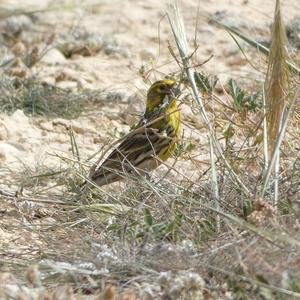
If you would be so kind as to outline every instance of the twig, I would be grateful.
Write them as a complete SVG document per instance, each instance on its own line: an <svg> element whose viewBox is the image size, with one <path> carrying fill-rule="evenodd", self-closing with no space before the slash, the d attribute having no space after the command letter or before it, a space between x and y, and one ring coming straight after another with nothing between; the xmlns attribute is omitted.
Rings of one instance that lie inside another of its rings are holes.
<svg viewBox="0 0 300 300"><path fill-rule="evenodd" d="M219 196L219 191L218 187L217 174L214 157L213 145L212 140L210 136L208 136L210 145L210 151L211 169L212 178L211 183L211 187L213 195L213 196L217 210L220 210L220 204L219 206L220 201ZM216 216L217 222L217 232L220 232L220 217L217 213L217 218Z"/></svg>
<svg viewBox="0 0 300 300"><path fill-rule="evenodd" d="M282 120L283 120L281 129L278 136L271 159L270 164L269 162L268 168L264 177L263 182L263 187L261 191L261 197L264 197L269 181L270 177L272 171L277 157L277 153L282 143L287 125L290 115L299 93L300 89L300 85L299 85L293 97L289 106L285 110L283 114Z"/></svg>
<svg viewBox="0 0 300 300"><path fill-rule="evenodd" d="M244 192L249 197L251 194L248 188L244 184L234 171L228 162L224 155L224 152L221 145L216 137L210 120L205 109L205 107L199 94L192 71L191 64L189 58L189 54L187 40L185 32L184 25L180 10L177 1L173 0L172 4L169 5L169 11L167 15L169 20L170 25L174 36L175 41L177 45L184 69L191 85L192 90L201 115L209 131L210 136L218 154L220 155L224 162L231 176L242 188Z"/></svg>
<svg viewBox="0 0 300 300"><path fill-rule="evenodd" d="M265 94L264 83L263 86L263 92L262 96L263 102L263 139L264 159L265 162L264 167L264 172L266 172L268 168L269 161L268 142L268 133L267 135L268 130L267 126L266 109L266 103Z"/></svg>

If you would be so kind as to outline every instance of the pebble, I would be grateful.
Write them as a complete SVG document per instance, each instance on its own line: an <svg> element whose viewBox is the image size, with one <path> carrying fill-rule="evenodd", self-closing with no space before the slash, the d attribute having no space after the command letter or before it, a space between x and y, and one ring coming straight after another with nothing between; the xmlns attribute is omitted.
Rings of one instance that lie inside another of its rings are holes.
<svg viewBox="0 0 300 300"><path fill-rule="evenodd" d="M12 16L5 19L4 26L4 31L9 34L16 34L20 32L25 29L30 29L30 28L32 25L32 21L28 16L24 15L20 15L18 16Z"/></svg>
<svg viewBox="0 0 300 300"><path fill-rule="evenodd" d="M4 133L2 131L2 137L10 140L10 141L20 145L28 145L27 142L29 138L33 141L37 142L41 135L39 130L34 126L30 123L29 119L22 110L16 110L11 116L5 115L1 115L0 129L3 123L8 132Z"/></svg>
<svg viewBox="0 0 300 300"><path fill-rule="evenodd" d="M245 65L247 64L247 60L240 56L234 56L227 60L227 65L230 66L240 66Z"/></svg>
<svg viewBox="0 0 300 300"><path fill-rule="evenodd" d="M19 110L17 110L12 114L11 119L13 119L16 123L20 125L21 123L24 127L24 124L29 125L29 121L28 117L24 114L23 110L17 109Z"/></svg>
<svg viewBox="0 0 300 300"><path fill-rule="evenodd" d="M156 56L156 54L154 50L147 48L143 49L142 49L139 54L141 59L144 61L154 60Z"/></svg>
<svg viewBox="0 0 300 300"><path fill-rule="evenodd" d="M24 68L16 67L15 68L11 68L8 73L9 73L10 76L21 78L25 78L28 77L28 70Z"/></svg>
<svg viewBox="0 0 300 300"><path fill-rule="evenodd" d="M23 56L25 54L26 50L26 49L25 45L21 42L17 42L11 49L12 53L17 57Z"/></svg>
<svg viewBox="0 0 300 300"><path fill-rule="evenodd" d="M58 49L54 48L51 49L45 53L45 54L41 59L40 61L43 63L50 65L60 65L65 63L66 62L66 58L65 57Z"/></svg>
<svg viewBox="0 0 300 300"><path fill-rule="evenodd" d="M56 120L55 118L52 122L52 125L55 126L61 126L67 129L70 128L70 121L67 120L62 118L58 118Z"/></svg>
<svg viewBox="0 0 300 300"><path fill-rule="evenodd" d="M0 142L0 160L10 161L16 161L18 157L19 158L22 157L21 151L20 151L15 147L11 145L8 143Z"/></svg>
<svg viewBox="0 0 300 300"><path fill-rule="evenodd" d="M74 89L78 87L78 83L74 81L62 81L60 82L59 82L55 85L58 87L62 89Z"/></svg>
<svg viewBox="0 0 300 300"><path fill-rule="evenodd" d="M55 78L50 76L46 76L44 77L43 77L40 79L42 83L47 85L54 86L56 82Z"/></svg>
<svg viewBox="0 0 300 300"><path fill-rule="evenodd" d="M46 121L48 122L43 122L39 124L41 129L48 131L53 131L53 123L50 121Z"/></svg>

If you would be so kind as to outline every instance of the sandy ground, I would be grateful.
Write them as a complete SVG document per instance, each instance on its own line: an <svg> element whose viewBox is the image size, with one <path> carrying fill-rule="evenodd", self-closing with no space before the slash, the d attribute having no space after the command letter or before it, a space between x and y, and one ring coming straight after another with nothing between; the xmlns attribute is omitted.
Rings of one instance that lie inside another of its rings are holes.
<svg viewBox="0 0 300 300"><path fill-rule="evenodd" d="M0 143L1 187L17 189L19 182L6 181L5 177L10 178L10 170L22 173L27 169L36 169L39 165L58 166L61 162L50 153L70 156L70 140L67 129L72 124L76 137L81 155L87 157L111 141L128 132L131 126L136 120L135 114L142 112L144 105L143 98L150 82L161 78L167 74L180 71L168 49L168 42L174 45L169 25L165 14L167 6L165 1L154 0L92 1L86 0L76 5L71 5L61 9L39 13L34 21L24 16L15 18L11 23L21 22L23 30L21 40L15 43L25 51L29 51L35 46L42 50L49 36L55 35L51 48L41 60L29 70L21 65L17 67L25 69L26 76L34 75L43 82L76 91L92 90L101 91L100 106L72 121L59 118L50 119L43 117L30 118L18 109L11 115L0 113ZM230 36L224 31L206 22L205 15L216 14L223 20L262 41L269 41L269 28L273 14L275 1L248 0L210 0L206 1L186 0L180 1L192 50L195 34L197 38L198 49L193 58L194 65L199 64L212 57L200 70L218 76L223 84L230 77L236 78L242 84L247 85L249 78L259 81L263 79L263 74L249 65ZM10 254L33 252L41 246L41 241L27 231L13 230L2 227L0 231L1 240L0 249L16 249ZM186 133L198 145L195 151L199 164L208 160L208 153L199 154L199 150L207 144L206 130L195 130L186 128ZM41 9L49 7L57 7L55 2L45 1L23 0L25 1L7 1L0 4L10 8ZM290 21L300 10L300 1L292 0L284 0L282 4L285 21ZM85 36L84 42L90 46L69 57L61 54L67 47L80 40L79 35ZM195 172L189 162L183 158L178 162L185 175L189 176ZM3 58L17 56L11 49L16 45L11 45L10 49L3 50ZM5 218L12 224L18 224L18 220L8 214L12 209L8 208ZM149 82L145 82L139 73L143 68L149 75ZM186 119L194 118L191 112L187 106L183 112ZM0 25L2 31L7 28L8 20L1 20ZM259 53L254 63L259 70ZM137 92L139 98L129 98ZM200 17L196 23L198 7ZM195 23L199 25L195 31ZM46 221L53 221L50 217Z"/></svg>
<svg viewBox="0 0 300 300"><path fill-rule="evenodd" d="M158 79L171 72L178 72L179 68L174 62L168 50L168 41L173 44L172 37L167 19L164 17L167 7L165 1L100 1L96 3L85 0L82 7L68 8L39 14L35 24L28 20L23 21L27 26L22 36L25 48L29 50L33 47L32 41L41 48L51 34L55 34L54 49L50 49L38 64L26 72L46 82L65 88L80 89L101 89L108 93L120 93L125 98L138 91L142 95L148 86L138 74L142 67L149 72L150 80ZM141 113L143 106L142 100L135 103L130 107L125 103L101 107L91 116L69 121L30 119L20 111L15 112L12 116L0 115L0 157L2 166L18 166L23 163L31 165L38 161L47 159L46 152L69 151L69 138L66 132L66 124L72 124L77 132L77 137L83 156L96 151L102 142L101 138L110 134L114 128L126 133L136 118L119 118L124 109L127 115L133 110ZM195 32L198 2L190 0L181 3L187 29L191 43L196 33L199 48L194 56L194 64L200 64L212 55L212 59L201 68L202 71L218 75L224 84L228 78L237 74L241 82L247 82L247 77L261 79L262 75L248 65L230 36L225 32L207 23L202 15L219 14L221 20L238 27L256 38L268 40L269 27L273 12L273 1L208 1L202 6L200 0L198 27ZM91 45L100 41L104 49L90 56L76 54L67 59L57 50L64 41L73 40L81 32L91 35ZM55 5L43 0L38 6L34 1L10 2L10 8L41 9ZM287 21L294 17L300 6L299 1L283 1L283 11ZM186 115L191 113L186 109Z"/></svg>

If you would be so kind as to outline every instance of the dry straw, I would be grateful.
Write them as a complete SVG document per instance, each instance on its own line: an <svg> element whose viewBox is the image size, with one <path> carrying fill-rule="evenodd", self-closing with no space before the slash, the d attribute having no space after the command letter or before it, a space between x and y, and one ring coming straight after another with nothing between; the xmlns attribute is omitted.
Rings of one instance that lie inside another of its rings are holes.
<svg viewBox="0 0 300 300"><path fill-rule="evenodd" d="M274 185L273 206L277 208L279 199L280 160L280 148L285 135L286 127L298 95L299 87L291 98L290 88L292 75L288 66L287 61L288 54L286 48L287 40L284 26L281 14L280 1L277 0L275 10L273 27L272 28L272 42L268 58L268 68L265 81L264 91L264 95L266 107L266 122L264 122L264 133L267 133L265 147L265 153L270 159L265 159L267 164L261 195L263 197L268 187L272 171L274 170Z"/></svg>
<svg viewBox="0 0 300 300"><path fill-rule="evenodd" d="M221 157L230 175L231 179L235 182L241 187L243 192L248 196L250 195L250 191L234 171L225 157L224 152L221 145L218 140L215 134L211 120L210 120L206 111L202 100L199 94L195 81L193 71L190 60L190 54L186 35L184 25L183 19L179 7L177 0L173 0L169 7L167 15L181 59L182 64L185 72L189 81L195 100L200 112L200 114L207 127L209 135L215 150L216 154Z"/></svg>
<svg viewBox="0 0 300 300"><path fill-rule="evenodd" d="M277 0L275 10L274 21L272 29L272 42L268 59L268 68L265 81L265 85L267 112L268 136L268 151L270 156L273 153L274 147L280 130L283 112L287 101L289 86L289 70L286 63L287 53L286 47L287 39L284 26L281 15L280 2Z"/></svg>

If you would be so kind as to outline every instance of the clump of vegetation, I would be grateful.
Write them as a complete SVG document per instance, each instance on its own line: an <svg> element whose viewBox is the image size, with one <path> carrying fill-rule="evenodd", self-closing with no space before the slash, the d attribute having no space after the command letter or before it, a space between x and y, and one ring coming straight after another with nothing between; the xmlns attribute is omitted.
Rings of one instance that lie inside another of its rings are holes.
<svg viewBox="0 0 300 300"><path fill-rule="evenodd" d="M216 76L208 76L200 72L196 72L195 71L194 76L198 89L204 94L212 94L213 91L217 83L218 79Z"/></svg>
<svg viewBox="0 0 300 300"><path fill-rule="evenodd" d="M228 84L229 92L233 99L233 105L234 109L238 112L247 111L252 112L256 112L258 108L262 108L262 104L260 100L261 93L259 92L250 95L246 95L246 92L240 88L240 87L234 79L229 79Z"/></svg>
<svg viewBox="0 0 300 300"><path fill-rule="evenodd" d="M10 78L2 78L0 81L0 106L2 112L11 113L18 109L24 110L25 115L34 116L63 117L69 119L78 117L82 110L84 104L87 100L87 95L76 93L41 83L37 80L33 79L22 81Z"/></svg>

